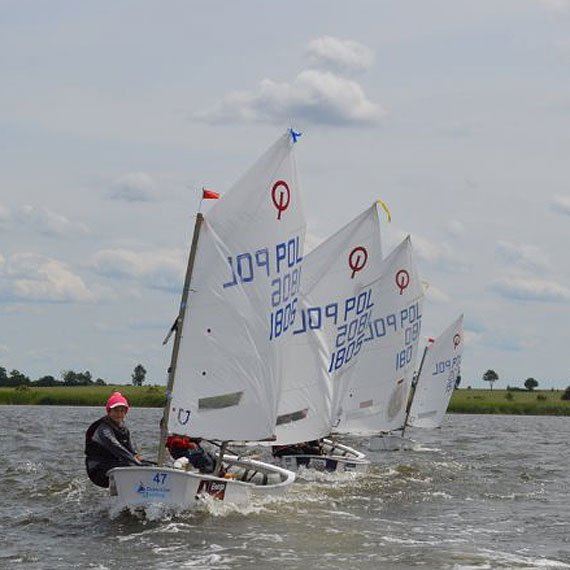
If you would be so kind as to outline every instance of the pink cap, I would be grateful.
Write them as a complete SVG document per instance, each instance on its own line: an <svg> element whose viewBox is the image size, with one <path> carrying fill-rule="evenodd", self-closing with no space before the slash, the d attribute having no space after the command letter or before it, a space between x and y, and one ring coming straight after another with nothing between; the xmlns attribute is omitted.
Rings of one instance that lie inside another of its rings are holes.
<svg viewBox="0 0 570 570"><path fill-rule="evenodd" d="M119 406L125 406L128 410L129 406L127 399L119 392L114 392L107 401L106 405L106 409L107 413L113 408Z"/></svg>

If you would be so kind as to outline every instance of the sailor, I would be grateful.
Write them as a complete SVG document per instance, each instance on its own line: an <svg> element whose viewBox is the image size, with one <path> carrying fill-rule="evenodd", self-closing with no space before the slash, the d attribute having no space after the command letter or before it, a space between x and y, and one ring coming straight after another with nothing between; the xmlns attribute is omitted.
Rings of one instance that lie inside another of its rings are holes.
<svg viewBox="0 0 570 570"><path fill-rule="evenodd" d="M202 473L213 473L215 469L216 459L201 446L201 440L197 438L191 438L185 435L178 435L174 434L167 437L166 446L169 450L170 454L175 460L184 457L188 458L190 464L196 468Z"/></svg>
<svg viewBox="0 0 570 570"><path fill-rule="evenodd" d="M298 443L296 444L273 446L272 453L274 457L279 457L293 455L322 455L323 452L321 440L313 440L311 441Z"/></svg>
<svg viewBox="0 0 570 570"><path fill-rule="evenodd" d="M129 408L128 400L119 392L114 392L109 398L106 404L106 410L107 414L90 425L86 432L85 449L87 474L93 483L101 487L109 487L109 478L106 472L115 467L141 465L145 463L135 449L128 428L124 425L124 420Z"/></svg>

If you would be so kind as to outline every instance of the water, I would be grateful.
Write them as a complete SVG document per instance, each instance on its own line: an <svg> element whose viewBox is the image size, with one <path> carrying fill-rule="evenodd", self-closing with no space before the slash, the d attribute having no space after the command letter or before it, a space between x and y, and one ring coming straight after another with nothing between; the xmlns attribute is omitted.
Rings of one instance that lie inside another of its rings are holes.
<svg viewBox="0 0 570 570"><path fill-rule="evenodd" d="M114 512L104 492L90 484L83 469L83 434L89 423L100 416L102 409L62 407L0 407L1 494L0 509L0 569L44 570L83 569L105 570L132 569L291 569L406 569L415 568L464 570L509 568L570 569L570 459L568 439L570 418L449 415L442 430L409 432L415 444L407 451L369 453L374 465L369 476L357 479L347 476L316 476L295 484L287 498L238 508L220 504L205 505L198 511L179 513L151 511L144 517ZM137 442L147 457L153 455L160 410L133 409L127 419Z"/></svg>

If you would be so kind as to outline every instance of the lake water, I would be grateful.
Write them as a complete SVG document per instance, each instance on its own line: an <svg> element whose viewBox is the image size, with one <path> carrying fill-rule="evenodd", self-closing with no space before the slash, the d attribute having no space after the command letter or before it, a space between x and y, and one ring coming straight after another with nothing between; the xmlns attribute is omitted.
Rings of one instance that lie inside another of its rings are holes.
<svg viewBox="0 0 570 570"><path fill-rule="evenodd" d="M200 510L181 513L154 511L144 517L114 512L105 491L91 485L84 472L83 441L85 428L102 414L103 408L41 407L0 407L0 537L0 569L33 570L92 569L96 570L193 569L390 569L551 569L570 568L570 457L569 448L570 418L448 415L443 429L432 431L409 430L415 444L406 451L368 453L373 465L370 476L354 479L348 476L319 476L294 484L287 498L238 508L222 504L203 505ZM154 459L160 409L134 409L129 413L128 423L142 452ZM363 442L347 439L348 443L363 448Z"/></svg>

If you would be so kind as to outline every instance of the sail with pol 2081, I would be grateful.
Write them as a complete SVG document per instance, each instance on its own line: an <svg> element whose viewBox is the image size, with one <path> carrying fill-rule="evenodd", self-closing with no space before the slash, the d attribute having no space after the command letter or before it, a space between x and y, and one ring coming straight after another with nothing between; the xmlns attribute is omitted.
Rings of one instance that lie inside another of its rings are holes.
<svg viewBox="0 0 570 570"><path fill-rule="evenodd" d="M204 217L196 246L194 263L172 381L167 428L169 432L219 440L262 440L273 438L282 376L288 370L282 365L284 341L289 334L294 320L300 285L305 224L293 151L294 133L288 132L278 139L241 179L216 202Z"/></svg>

